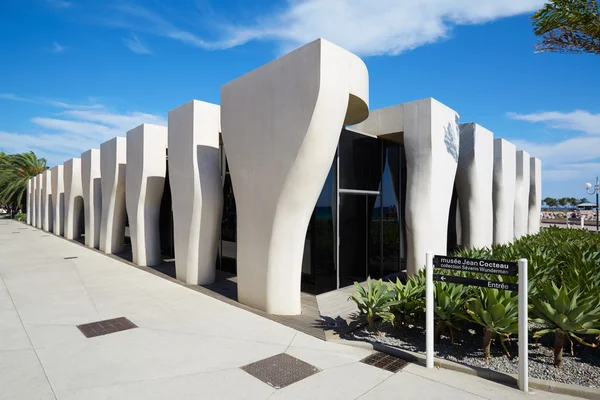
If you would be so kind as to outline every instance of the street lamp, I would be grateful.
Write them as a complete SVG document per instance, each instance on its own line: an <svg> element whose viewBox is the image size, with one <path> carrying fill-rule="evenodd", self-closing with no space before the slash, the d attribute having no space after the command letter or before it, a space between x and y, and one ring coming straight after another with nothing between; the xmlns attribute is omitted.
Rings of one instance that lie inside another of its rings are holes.
<svg viewBox="0 0 600 400"><path fill-rule="evenodd" d="M599 202L600 184L599 179L597 176L595 185L593 185L589 182L584 184L584 188L585 188L587 193L591 195L595 194L596 196L596 227L597 233L600 233L599 222ZM589 190L592 189L592 191Z"/></svg>

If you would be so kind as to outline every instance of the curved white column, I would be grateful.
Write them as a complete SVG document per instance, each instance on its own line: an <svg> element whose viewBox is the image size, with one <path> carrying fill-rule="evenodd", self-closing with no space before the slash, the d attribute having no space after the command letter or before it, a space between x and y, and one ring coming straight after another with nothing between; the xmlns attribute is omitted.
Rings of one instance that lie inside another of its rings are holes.
<svg viewBox="0 0 600 400"><path fill-rule="evenodd" d="M65 200L64 209L64 237L73 240L79 239L82 233L82 225L81 221L83 209L83 194L81 174L81 158L74 158L64 162L64 196Z"/></svg>
<svg viewBox="0 0 600 400"><path fill-rule="evenodd" d="M35 176L35 204L36 216L35 227L42 229L42 189L42 175L41 173Z"/></svg>
<svg viewBox="0 0 600 400"><path fill-rule="evenodd" d="M101 174L100 173L100 149L91 149L81 154L82 185L84 206L85 228L85 244L89 247L98 249L100 240L100 232L102 205Z"/></svg>
<svg viewBox="0 0 600 400"><path fill-rule="evenodd" d="M193 284L209 284L214 282L223 201L219 157L220 107L214 104L193 100L169 112L168 119L169 178L172 196L176 271L177 279Z"/></svg>
<svg viewBox="0 0 600 400"><path fill-rule="evenodd" d="M43 219L42 223L44 231L53 232L53 206L51 197L52 193L51 178L52 172L51 170L47 170L42 173L42 205L43 209L42 213Z"/></svg>
<svg viewBox="0 0 600 400"><path fill-rule="evenodd" d="M53 212L53 232L57 235L64 236L64 169L63 165L57 165L50 170L52 171L51 178L52 196Z"/></svg>
<svg viewBox="0 0 600 400"><path fill-rule="evenodd" d="M122 137L117 137L101 144L100 152L101 166L102 208L102 213L99 250L109 254L122 252L124 248L125 224L126 213L125 200L126 152L126 138Z"/></svg>
<svg viewBox="0 0 600 400"><path fill-rule="evenodd" d="M27 224L30 225L32 224L32 220L33 208L32 204L33 198L33 190L34 186L33 182L33 178L29 178L27 184L27 196L26 200L27 208Z"/></svg>
<svg viewBox="0 0 600 400"><path fill-rule="evenodd" d="M516 169L514 218L514 236L516 240L521 237L528 234L529 204L530 176L530 155L521 149L516 152Z"/></svg>
<svg viewBox="0 0 600 400"><path fill-rule="evenodd" d="M462 233L462 245L468 248L475 248L490 247L493 243L493 199L492 195L494 148L493 135L490 131L475 123L460 124L460 145L459 158L455 184L460 204L461 229Z"/></svg>
<svg viewBox="0 0 600 400"><path fill-rule="evenodd" d="M514 216L515 194L516 172L516 149L513 144L501 138L494 139L494 158L493 191L494 225L494 244L503 244L510 243L514 237Z"/></svg>
<svg viewBox="0 0 600 400"><path fill-rule="evenodd" d="M405 216L406 220L408 253L406 272L411 275L425 266L425 256L428 251L441 255L446 254L449 213L459 154L459 117L456 112L432 98L426 99L403 104L404 143L407 163L407 179Z"/></svg>
<svg viewBox="0 0 600 400"><path fill-rule="evenodd" d="M238 298L240 302L273 314L297 314L301 312L300 293L301 271L307 226L333 160L342 126L362 122L368 115L368 73L365 65L358 57L324 40L319 39L224 85L221 90L221 110L222 136L227 153L237 209L237 254Z"/></svg>
<svg viewBox="0 0 600 400"><path fill-rule="evenodd" d="M542 164L540 160L531 156L530 161L530 180L529 199L528 206L529 204L528 219L528 234L537 234L540 230L540 221L542 197Z"/></svg>
<svg viewBox="0 0 600 400"><path fill-rule="evenodd" d="M129 222L132 249L133 263L142 266L154 266L162 263L159 225L160 221L160 210L166 174L167 127L148 124L143 124L127 132L126 205Z"/></svg>

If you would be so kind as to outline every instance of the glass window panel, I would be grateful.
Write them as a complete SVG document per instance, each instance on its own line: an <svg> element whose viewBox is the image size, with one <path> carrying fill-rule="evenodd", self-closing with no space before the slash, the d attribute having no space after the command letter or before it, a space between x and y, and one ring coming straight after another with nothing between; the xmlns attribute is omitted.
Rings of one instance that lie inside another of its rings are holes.
<svg viewBox="0 0 600 400"><path fill-rule="evenodd" d="M381 142L379 139L346 130L342 130L339 143L339 176L340 182L339 187L342 189L349 189L377 191L380 185L382 168L382 157Z"/></svg>

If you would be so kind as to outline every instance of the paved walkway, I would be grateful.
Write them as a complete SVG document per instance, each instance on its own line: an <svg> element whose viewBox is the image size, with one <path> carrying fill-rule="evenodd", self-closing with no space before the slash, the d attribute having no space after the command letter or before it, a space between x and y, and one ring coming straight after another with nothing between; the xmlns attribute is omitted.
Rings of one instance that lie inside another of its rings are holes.
<svg viewBox="0 0 600 400"><path fill-rule="evenodd" d="M359 362L371 351L318 340L295 330L212 298L55 236L13 221L0 220L0 399L14 400L57 399L63 400L136 399L386 399L390 398L449 399L519 399L528 397L515 389L451 371L426 369L412 364L396 374ZM281 353L286 353L318 368L320 372L283 388L276 389L239 368ZM87 339L75 325L126 316L140 328ZM569 399L538 391L534 399Z"/></svg>

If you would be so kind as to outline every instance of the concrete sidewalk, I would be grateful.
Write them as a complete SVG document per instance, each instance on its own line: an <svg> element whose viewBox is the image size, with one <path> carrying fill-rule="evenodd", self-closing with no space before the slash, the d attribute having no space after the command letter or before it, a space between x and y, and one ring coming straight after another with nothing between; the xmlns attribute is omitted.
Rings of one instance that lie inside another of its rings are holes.
<svg viewBox="0 0 600 400"><path fill-rule="evenodd" d="M412 364L395 374L360 362L370 351L319 340L259 316L224 303L66 240L14 221L0 220L0 399L14 400L55 399L65 400L130 399L384 399L392 398L447 399L519 399L528 397L515 389L447 370L428 370ZM276 389L239 368L284 352L318 368L320 372L280 389ZM87 339L75 325L117 317L127 317L140 328ZM535 399L566 399L570 397L538 392L532 395Z"/></svg>

